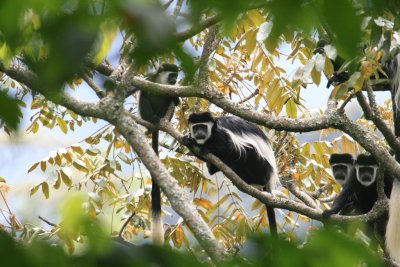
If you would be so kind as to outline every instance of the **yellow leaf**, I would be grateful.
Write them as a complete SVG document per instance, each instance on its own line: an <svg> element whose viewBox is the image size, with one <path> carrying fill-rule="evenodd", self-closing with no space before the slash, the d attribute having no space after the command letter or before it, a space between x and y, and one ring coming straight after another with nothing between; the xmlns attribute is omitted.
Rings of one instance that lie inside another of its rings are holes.
<svg viewBox="0 0 400 267"><path fill-rule="evenodd" d="M310 218L300 214L298 214L299 218L300 219L305 222L310 222L311 221Z"/></svg>
<svg viewBox="0 0 400 267"><path fill-rule="evenodd" d="M268 105L271 110L273 110L276 105L277 99L282 96L280 95L281 91L279 89L279 79L274 79L267 91L267 94L266 94L268 102Z"/></svg>
<svg viewBox="0 0 400 267"><path fill-rule="evenodd" d="M261 201L257 200L255 200L252 205L251 210L255 210L260 208L264 205Z"/></svg>
<svg viewBox="0 0 400 267"><path fill-rule="evenodd" d="M63 133L64 132L66 134L68 130L68 127L66 121L61 118L62 117L57 117L57 122L59 126Z"/></svg>
<svg viewBox="0 0 400 267"><path fill-rule="evenodd" d="M46 169L46 162L45 161L41 161L40 163L41 167L41 169L44 173Z"/></svg>
<svg viewBox="0 0 400 267"><path fill-rule="evenodd" d="M40 104L41 104L39 100L41 99L39 97L35 97L32 101L31 105L31 109L36 109L40 108Z"/></svg>
<svg viewBox="0 0 400 267"><path fill-rule="evenodd" d="M324 70L325 74L329 77L334 73L334 68L333 64L331 60L327 58L325 61L325 65Z"/></svg>
<svg viewBox="0 0 400 267"><path fill-rule="evenodd" d="M30 196L31 196L37 192L40 186L40 184L35 186L30 189Z"/></svg>
<svg viewBox="0 0 400 267"><path fill-rule="evenodd" d="M185 234L183 228L180 226L178 226L175 231L174 234L174 243L176 247L180 247L184 241L185 239Z"/></svg>
<svg viewBox="0 0 400 267"><path fill-rule="evenodd" d="M321 73L317 71L316 72L315 65L311 72L311 77L313 82L317 85L319 85L321 81Z"/></svg>
<svg viewBox="0 0 400 267"><path fill-rule="evenodd" d="M372 63L369 61L362 61L361 66L361 73L363 78L365 79L369 79L373 73L374 71Z"/></svg>
<svg viewBox="0 0 400 267"><path fill-rule="evenodd" d="M49 186L47 182L43 182L41 185L42 189L42 191L46 199L50 198L49 197Z"/></svg>
<svg viewBox="0 0 400 267"><path fill-rule="evenodd" d="M213 207L213 205L211 201L203 198L198 198L194 199L194 201L195 204L205 208L205 209L209 209Z"/></svg>
<svg viewBox="0 0 400 267"><path fill-rule="evenodd" d="M289 117L293 118L297 118L297 106L295 102L294 103L293 99L289 99L286 104L286 111Z"/></svg>
<svg viewBox="0 0 400 267"><path fill-rule="evenodd" d="M341 139L342 139L342 148L343 152L341 153L350 153L354 155L357 150L356 144L354 143L355 142L346 137L348 136L343 135Z"/></svg>
<svg viewBox="0 0 400 267"><path fill-rule="evenodd" d="M256 44L256 37L257 31L253 30L248 32L246 39L246 47L247 53L251 54L255 48Z"/></svg>
<svg viewBox="0 0 400 267"><path fill-rule="evenodd" d="M54 190L55 189L59 189L61 184L61 180L59 176L56 181L53 185Z"/></svg>
<svg viewBox="0 0 400 267"><path fill-rule="evenodd" d="M266 74L265 73L263 80L265 81L263 82L269 83L274 77L274 71L272 68L268 70Z"/></svg>
<svg viewBox="0 0 400 267"><path fill-rule="evenodd" d="M61 166L62 160L59 154L57 152L57 154L54 159L55 159L55 163L59 166Z"/></svg>
<svg viewBox="0 0 400 267"><path fill-rule="evenodd" d="M4 178L0 176L0 182L4 182L5 183L6 182L5 178Z"/></svg>
<svg viewBox="0 0 400 267"><path fill-rule="evenodd" d="M78 145L72 145L71 148L73 151L81 155L85 154L84 153L83 149Z"/></svg>
<svg viewBox="0 0 400 267"><path fill-rule="evenodd" d="M319 142L315 142L313 146L314 146L315 151L317 155L323 155L324 153L323 149L320 143Z"/></svg>
<svg viewBox="0 0 400 267"><path fill-rule="evenodd" d="M301 180L301 176L302 178L301 173L297 172L295 174L294 172L293 178L296 180Z"/></svg>
<svg viewBox="0 0 400 267"><path fill-rule="evenodd" d="M36 168L39 164L39 162L37 162L33 164L28 171L28 173L34 170L35 168L36 170Z"/></svg>
<svg viewBox="0 0 400 267"><path fill-rule="evenodd" d="M73 166L77 169L83 172L87 172L88 171L83 161L79 160L76 160L73 162Z"/></svg>
<svg viewBox="0 0 400 267"><path fill-rule="evenodd" d="M257 9L253 9L253 10L248 11L247 15L252 22L257 26L258 26L265 22L265 19L263 15Z"/></svg>
<svg viewBox="0 0 400 267"><path fill-rule="evenodd" d="M59 173L64 184L68 186L69 188L72 184L72 182L70 170L69 168L64 168L60 170Z"/></svg>

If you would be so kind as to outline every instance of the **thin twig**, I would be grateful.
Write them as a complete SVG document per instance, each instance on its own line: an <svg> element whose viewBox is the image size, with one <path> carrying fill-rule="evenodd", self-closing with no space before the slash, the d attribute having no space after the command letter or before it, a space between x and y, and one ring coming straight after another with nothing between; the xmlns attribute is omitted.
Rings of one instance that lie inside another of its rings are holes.
<svg viewBox="0 0 400 267"><path fill-rule="evenodd" d="M353 93L352 91L350 94L344 101L339 108L340 111L343 111L345 107L352 99L355 95L354 91Z"/></svg>
<svg viewBox="0 0 400 267"><path fill-rule="evenodd" d="M244 104L242 103L246 102L255 96L259 94L259 89L256 89L255 91L248 96L238 102L240 104Z"/></svg>
<svg viewBox="0 0 400 267"><path fill-rule="evenodd" d="M49 221L46 219L40 216L38 216L39 219L43 221L47 224L54 227L58 227L58 225Z"/></svg>
<svg viewBox="0 0 400 267"><path fill-rule="evenodd" d="M134 211L124 223L119 232L119 237L123 238L122 237L122 235L124 231L128 224L131 220L136 214Z"/></svg>
<svg viewBox="0 0 400 267"><path fill-rule="evenodd" d="M106 96L106 93L94 83L94 82L87 74L83 74L83 76L82 76L85 81L93 90L100 99Z"/></svg>

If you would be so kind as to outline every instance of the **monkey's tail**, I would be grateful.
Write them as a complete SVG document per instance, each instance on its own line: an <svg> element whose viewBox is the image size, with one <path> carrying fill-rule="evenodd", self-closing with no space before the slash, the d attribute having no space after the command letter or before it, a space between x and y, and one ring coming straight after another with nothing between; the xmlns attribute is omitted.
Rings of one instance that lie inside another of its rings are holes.
<svg viewBox="0 0 400 267"><path fill-rule="evenodd" d="M266 206L267 213L269 224L271 236L274 239L276 239L278 235L277 232L277 226L275 213L274 208L267 205ZM263 190L271 193L271 190L267 188L267 189Z"/></svg>
<svg viewBox="0 0 400 267"><path fill-rule="evenodd" d="M391 194L389 202L389 217L386 230L386 247L390 257L398 263L400 263L400 182L395 178L393 185Z"/></svg>
<svg viewBox="0 0 400 267"><path fill-rule="evenodd" d="M266 205L266 206L270 228L271 237L275 238L273 239L277 238L277 226L275 214L274 208Z"/></svg>
<svg viewBox="0 0 400 267"><path fill-rule="evenodd" d="M151 220L151 228L152 238L153 244L159 245L163 245L164 241L163 230L163 224L161 214L161 193L160 188L154 180L152 179L151 202L152 217ZM155 130L152 134L152 147L158 157L158 142L159 132Z"/></svg>

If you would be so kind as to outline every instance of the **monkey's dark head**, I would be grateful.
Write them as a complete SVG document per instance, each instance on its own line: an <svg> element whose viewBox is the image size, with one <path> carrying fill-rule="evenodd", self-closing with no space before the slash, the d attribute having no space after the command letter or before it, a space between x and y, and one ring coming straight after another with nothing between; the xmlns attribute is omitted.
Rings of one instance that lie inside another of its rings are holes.
<svg viewBox="0 0 400 267"><path fill-rule="evenodd" d="M158 69L156 75L157 78L156 78L155 82L163 84L175 85L175 84L177 80L179 69L175 64L163 63Z"/></svg>
<svg viewBox="0 0 400 267"><path fill-rule="evenodd" d="M200 113L191 113L188 120L191 137L195 139L196 143L200 145L204 144L205 142L209 140L212 134L212 130L215 125L215 120L211 114L210 112L204 112Z"/></svg>
<svg viewBox="0 0 400 267"><path fill-rule="evenodd" d="M361 154L357 157L355 165L357 177L357 179L362 185L366 187L371 185L375 182L376 178L376 171L378 167L378 165L376 160L373 155L365 154Z"/></svg>
<svg viewBox="0 0 400 267"><path fill-rule="evenodd" d="M335 179L339 184L344 185L348 180L354 168L354 160L352 155L347 153L342 153L344 154L332 154L330 157L329 162L331 166L333 175Z"/></svg>

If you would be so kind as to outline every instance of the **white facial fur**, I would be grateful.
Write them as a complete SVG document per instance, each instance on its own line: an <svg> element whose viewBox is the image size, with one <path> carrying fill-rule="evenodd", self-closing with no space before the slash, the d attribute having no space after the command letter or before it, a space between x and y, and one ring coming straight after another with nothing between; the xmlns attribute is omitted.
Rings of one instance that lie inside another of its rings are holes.
<svg viewBox="0 0 400 267"><path fill-rule="evenodd" d="M376 177L376 173L378 166L364 165L357 165L355 166L356 170L357 180L364 186L366 187L371 185L375 181ZM359 169L363 167L373 168L373 176L375 178L370 181L363 181L360 179L359 170Z"/></svg>
<svg viewBox="0 0 400 267"><path fill-rule="evenodd" d="M331 164L331 166L332 170L335 166L346 166L347 170L346 176L344 180L336 180L339 184L343 186L348 180L352 171L353 165L354 164L346 163L334 163L336 164Z"/></svg>
<svg viewBox="0 0 400 267"><path fill-rule="evenodd" d="M169 71L163 71L159 73L156 80L155 81L156 83L163 84L169 84L168 81L169 74L172 72Z"/></svg>
<svg viewBox="0 0 400 267"><path fill-rule="evenodd" d="M197 144L202 145L211 137L212 126L213 128L214 123L210 121L207 122L195 123L194 124L190 123L189 125L190 131L192 138L194 138ZM196 139L195 136L194 132L193 127L197 125L204 125L207 127L207 131L205 139Z"/></svg>

